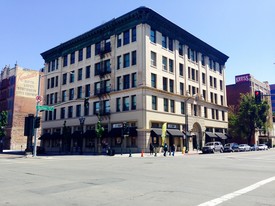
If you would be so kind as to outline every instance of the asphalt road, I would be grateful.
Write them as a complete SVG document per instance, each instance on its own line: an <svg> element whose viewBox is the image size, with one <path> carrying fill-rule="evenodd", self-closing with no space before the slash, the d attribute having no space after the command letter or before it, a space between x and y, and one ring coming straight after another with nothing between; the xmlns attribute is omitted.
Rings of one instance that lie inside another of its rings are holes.
<svg viewBox="0 0 275 206"><path fill-rule="evenodd" d="M159 155L155 157L145 153L143 158L139 154L132 157L117 155L113 157L105 156L46 156L34 158L9 155L0 155L0 166L1 170L0 181L0 206L29 206L36 205L81 206L90 205L97 206L101 205L126 206L134 205L139 206L171 205L202 206L226 205L257 206L275 206L275 148L267 151L232 153L197 155L183 155L179 153L174 157L170 156L166 157Z"/></svg>

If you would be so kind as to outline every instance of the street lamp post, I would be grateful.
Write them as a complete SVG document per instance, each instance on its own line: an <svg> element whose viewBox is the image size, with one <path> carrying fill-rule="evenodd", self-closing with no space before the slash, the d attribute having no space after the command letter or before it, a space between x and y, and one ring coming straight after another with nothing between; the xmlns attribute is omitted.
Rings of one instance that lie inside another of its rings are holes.
<svg viewBox="0 0 275 206"><path fill-rule="evenodd" d="M80 148L80 153L82 156L83 152L83 131L85 119L85 117L80 117L79 120L81 128L81 138L80 145L81 143Z"/></svg>

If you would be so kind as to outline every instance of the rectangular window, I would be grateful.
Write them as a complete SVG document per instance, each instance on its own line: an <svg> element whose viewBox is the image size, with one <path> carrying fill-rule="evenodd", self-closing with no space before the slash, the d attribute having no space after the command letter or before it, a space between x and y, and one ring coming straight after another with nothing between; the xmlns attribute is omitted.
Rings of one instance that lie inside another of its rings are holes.
<svg viewBox="0 0 275 206"><path fill-rule="evenodd" d="M175 113L175 104L174 100L170 100L170 111L171 113Z"/></svg>
<svg viewBox="0 0 275 206"><path fill-rule="evenodd" d="M121 110L121 98L117 98L116 101L116 112L120 112Z"/></svg>
<svg viewBox="0 0 275 206"><path fill-rule="evenodd" d="M220 80L220 89L222 92L223 88L223 82L224 81Z"/></svg>
<svg viewBox="0 0 275 206"><path fill-rule="evenodd" d="M216 120L219 120L219 112L220 111L216 110Z"/></svg>
<svg viewBox="0 0 275 206"><path fill-rule="evenodd" d="M174 91L174 80L170 79L169 80L169 88L171 93L175 92Z"/></svg>
<svg viewBox="0 0 275 206"><path fill-rule="evenodd" d="M100 102L94 102L94 114L96 115L100 113Z"/></svg>
<svg viewBox="0 0 275 206"><path fill-rule="evenodd" d="M80 49L78 52L78 61L82 61L83 59L83 49Z"/></svg>
<svg viewBox="0 0 275 206"><path fill-rule="evenodd" d="M54 82L55 84L54 80L54 77L52 77L51 80L51 88L54 88Z"/></svg>
<svg viewBox="0 0 275 206"><path fill-rule="evenodd" d="M132 29L132 39L131 37L133 43L134 42L136 41L136 27L135 27L133 28Z"/></svg>
<svg viewBox="0 0 275 206"><path fill-rule="evenodd" d="M215 110L213 109L211 109L212 113L212 119L215 119Z"/></svg>
<svg viewBox="0 0 275 206"><path fill-rule="evenodd" d="M206 99L206 90L203 90L203 97L205 101Z"/></svg>
<svg viewBox="0 0 275 206"><path fill-rule="evenodd" d="M223 95L220 96L221 105L224 105L224 102Z"/></svg>
<svg viewBox="0 0 275 206"><path fill-rule="evenodd" d="M179 63L179 72L180 76L184 76L183 73L183 64Z"/></svg>
<svg viewBox="0 0 275 206"><path fill-rule="evenodd" d="M132 88L137 87L137 74L136 73L132 73L131 77L132 83Z"/></svg>
<svg viewBox="0 0 275 206"><path fill-rule="evenodd" d="M88 85L85 85L85 97L90 97L90 84L86 84Z"/></svg>
<svg viewBox="0 0 275 206"><path fill-rule="evenodd" d="M60 119L64 119L65 117L65 107L62 107L60 111Z"/></svg>
<svg viewBox="0 0 275 206"><path fill-rule="evenodd" d="M58 81L59 83L58 79L58 76L56 76L55 81L55 87L58 87Z"/></svg>
<svg viewBox="0 0 275 206"><path fill-rule="evenodd" d="M212 76L210 76L210 87L213 87L213 83Z"/></svg>
<svg viewBox="0 0 275 206"><path fill-rule="evenodd" d="M121 47L122 41L122 34L119 34L117 37L117 48Z"/></svg>
<svg viewBox="0 0 275 206"><path fill-rule="evenodd" d="M74 98L74 89L73 88L69 90L69 100L73 100Z"/></svg>
<svg viewBox="0 0 275 206"><path fill-rule="evenodd" d="M184 95L184 83L180 82L180 95Z"/></svg>
<svg viewBox="0 0 275 206"><path fill-rule="evenodd" d="M224 122L225 118L225 113L226 112L222 111L222 119Z"/></svg>
<svg viewBox="0 0 275 206"><path fill-rule="evenodd" d="M101 64L100 63L96 63L94 67L94 74L95 76L100 74L101 68Z"/></svg>
<svg viewBox="0 0 275 206"><path fill-rule="evenodd" d="M90 106L88 101L87 105L84 106L84 116L88 116L89 114L89 110Z"/></svg>
<svg viewBox="0 0 275 206"><path fill-rule="evenodd" d="M136 51L132 51L131 57L132 63L130 64L135 65L136 65Z"/></svg>
<svg viewBox="0 0 275 206"><path fill-rule="evenodd" d="M188 59L195 62L196 60L196 52L190 48L188 50Z"/></svg>
<svg viewBox="0 0 275 206"><path fill-rule="evenodd" d="M54 93L50 94L50 104L53 104L54 100L54 94L52 94Z"/></svg>
<svg viewBox="0 0 275 206"><path fill-rule="evenodd" d="M68 64L68 55L64 55L63 58L63 67L66 67Z"/></svg>
<svg viewBox="0 0 275 206"><path fill-rule="evenodd" d="M150 41L154 43L156 43L156 30L152 30L151 28L150 35Z"/></svg>
<svg viewBox="0 0 275 206"><path fill-rule="evenodd" d="M79 70L78 68L78 81L82 80L82 76L83 70L81 67Z"/></svg>
<svg viewBox="0 0 275 206"><path fill-rule="evenodd" d="M89 47L86 47L86 59L90 58L91 56L91 46L87 46Z"/></svg>
<svg viewBox="0 0 275 206"><path fill-rule="evenodd" d="M192 68L191 71L191 79L195 81L196 77L195 76L195 69Z"/></svg>
<svg viewBox="0 0 275 206"><path fill-rule="evenodd" d="M168 87L167 83L168 84L167 80L168 81L166 77L163 77L163 90L166 91L168 90L167 86Z"/></svg>
<svg viewBox="0 0 275 206"><path fill-rule="evenodd" d="M131 98L131 110L136 110L136 95L132 95Z"/></svg>
<svg viewBox="0 0 275 206"><path fill-rule="evenodd" d="M214 78L214 88L217 88L217 80L218 79Z"/></svg>
<svg viewBox="0 0 275 206"><path fill-rule="evenodd" d="M162 36L162 46L163 48L167 48L167 37L163 35Z"/></svg>
<svg viewBox="0 0 275 206"><path fill-rule="evenodd" d="M179 55L183 56L183 46L180 42L179 45Z"/></svg>
<svg viewBox="0 0 275 206"><path fill-rule="evenodd" d="M51 88L50 87L50 79L47 79L47 89Z"/></svg>
<svg viewBox="0 0 275 206"><path fill-rule="evenodd" d="M82 86L78 86L80 87L77 87L77 97L78 99L82 98Z"/></svg>
<svg viewBox="0 0 275 206"><path fill-rule="evenodd" d="M106 114L110 114L110 101L109 100L105 100L103 103L104 109L103 107L104 111L103 113Z"/></svg>
<svg viewBox="0 0 275 206"><path fill-rule="evenodd" d="M202 73L202 83L205 84L206 84L205 73Z"/></svg>
<svg viewBox="0 0 275 206"><path fill-rule="evenodd" d="M201 62L202 66L205 66L205 57L202 53L201 58Z"/></svg>
<svg viewBox="0 0 275 206"><path fill-rule="evenodd" d="M167 71L167 57L162 56L162 69L165 71Z"/></svg>
<svg viewBox="0 0 275 206"><path fill-rule="evenodd" d="M73 116L73 106L69 106L68 109L68 118L72 118Z"/></svg>
<svg viewBox="0 0 275 206"><path fill-rule="evenodd" d="M207 107L204 107L204 114L205 118L208 118L208 111Z"/></svg>
<svg viewBox="0 0 275 206"><path fill-rule="evenodd" d="M66 100L66 90L63 90L62 93L62 102L65 102Z"/></svg>
<svg viewBox="0 0 275 206"><path fill-rule="evenodd" d="M173 64L174 61L170 59L169 60L169 72L173 73L174 71L174 62Z"/></svg>
<svg viewBox="0 0 275 206"><path fill-rule="evenodd" d="M168 112L168 107L169 107L168 103L168 99L166 98L163 99L164 106L163 104L164 108L164 111L167 112Z"/></svg>
<svg viewBox="0 0 275 206"><path fill-rule="evenodd" d="M90 66L86 66L86 70L85 74L86 76L85 75L86 79L89 78L90 78L90 71L91 67Z"/></svg>
<svg viewBox="0 0 275 206"><path fill-rule="evenodd" d="M181 114L185 114L185 103L183 102L181 102Z"/></svg>
<svg viewBox="0 0 275 206"><path fill-rule="evenodd" d="M99 42L95 44L95 55L96 55L100 54L101 50L101 42Z"/></svg>
<svg viewBox="0 0 275 206"><path fill-rule="evenodd" d="M70 64L74 64L75 62L75 52L72 52L70 55Z"/></svg>
<svg viewBox="0 0 275 206"><path fill-rule="evenodd" d="M76 72L72 71L70 74L70 83L73 83L74 81L74 73Z"/></svg>
<svg viewBox="0 0 275 206"><path fill-rule="evenodd" d="M152 96L152 110L157 110L157 96Z"/></svg>
<svg viewBox="0 0 275 206"><path fill-rule="evenodd" d="M129 44L130 40L130 33L128 29L127 31L123 32L123 45L125 45Z"/></svg>
<svg viewBox="0 0 275 206"><path fill-rule="evenodd" d="M81 115L81 105L76 105L76 117L80 117Z"/></svg>
<svg viewBox="0 0 275 206"><path fill-rule="evenodd" d="M94 82L94 89L95 95L97 95L101 93L101 86L100 88L101 84L100 82L96 82L95 84Z"/></svg>
<svg viewBox="0 0 275 206"><path fill-rule="evenodd" d="M156 86L157 78L156 74L151 73L151 87L156 88L157 84Z"/></svg>
<svg viewBox="0 0 275 206"><path fill-rule="evenodd" d="M65 85L67 82L67 73L65 73L64 75L63 73L62 84L63 85Z"/></svg>
<svg viewBox="0 0 275 206"><path fill-rule="evenodd" d="M169 50L172 51L173 51L173 39L169 38Z"/></svg>
<svg viewBox="0 0 275 206"><path fill-rule="evenodd" d="M122 60L121 56L117 56L117 69L118 71L121 67L121 58Z"/></svg>
<svg viewBox="0 0 275 206"><path fill-rule="evenodd" d="M123 111L129 111L129 97L127 96L128 97L123 97Z"/></svg>
<svg viewBox="0 0 275 206"><path fill-rule="evenodd" d="M122 83L120 75L118 78L117 76L117 91L123 90L122 89Z"/></svg>
<svg viewBox="0 0 275 206"><path fill-rule="evenodd" d="M128 74L129 75L124 75L123 78L123 89L129 89L130 87L130 75Z"/></svg>
<svg viewBox="0 0 275 206"><path fill-rule="evenodd" d="M151 66L157 67L156 66L156 61L157 61L156 57L156 53L152 51L151 52Z"/></svg>
<svg viewBox="0 0 275 206"><path fill-rule="evenodd" d="M124 54L123 57L123 67L125 68L130 66L130 54L128 53L126 54Z"/></svg>

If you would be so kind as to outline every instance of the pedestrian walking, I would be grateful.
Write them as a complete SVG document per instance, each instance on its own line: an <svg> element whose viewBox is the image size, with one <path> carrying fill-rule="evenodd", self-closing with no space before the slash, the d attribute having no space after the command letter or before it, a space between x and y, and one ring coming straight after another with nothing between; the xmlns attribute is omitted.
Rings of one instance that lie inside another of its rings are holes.
<svg viewBox="0 0 275 206"><path fill-rule="evenodd" d="M171 147L171 151L173 157L175 153L175 145L174 143Z"/></svg>
<svg viewBox="0 0 275 206"><path fill-rule="evenodd" d="M164 147L164 155L165 157L168 149L168 146L165 142Z"/></svg>
<svg viewBox="0 0 275 206"><path fill-rule="evenodd" d="M150 155L153 155L154 151L154 147L152 143L150 143Z"/></svg>

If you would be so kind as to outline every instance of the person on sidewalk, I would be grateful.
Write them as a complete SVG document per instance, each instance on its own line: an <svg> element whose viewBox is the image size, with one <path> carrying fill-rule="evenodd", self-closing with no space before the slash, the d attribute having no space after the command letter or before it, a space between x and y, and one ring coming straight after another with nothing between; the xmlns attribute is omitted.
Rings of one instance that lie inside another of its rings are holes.
<svg viewBox="0 0 275 206"><path fill-rule="evenodd" d="M164 155L165 157L168 150L168 145L165 143L163 147L164 149Z"/></svg>
<svg viewBox="0 0 275 206"><path fill-rule="evenodd" d="M154 147L152 143L150 143L150 155L153 155L154 153Z"/></svg>
<svg viewBox="0 0 275 206"><path fill-rule="evenodd" d="M171 147L171 151L173 157L175 153L175 145L174 143Z"/></svg>

